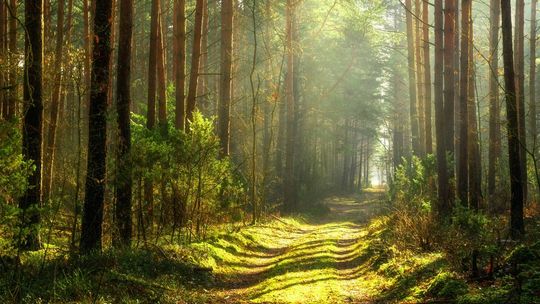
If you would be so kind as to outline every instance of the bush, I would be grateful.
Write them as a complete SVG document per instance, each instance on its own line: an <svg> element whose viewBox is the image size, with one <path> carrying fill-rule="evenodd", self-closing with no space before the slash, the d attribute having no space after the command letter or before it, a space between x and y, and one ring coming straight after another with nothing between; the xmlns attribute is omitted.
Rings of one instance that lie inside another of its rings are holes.
<svg viewBox="0 0 540 304"><path fill-rule="evenodd" d="M244 190L245 186L236 172L228 158L219 158L220 144L214 133L214 124L212 120L203 118L200 113L196 113L189 134L171 128L166 131L160 130L148 130L145 126L144 119L135 116L134 133L134 145L132 153L133 172L138 195L135 196L139 218L146 218L146 227L152 229L153 217L160 216L158 224L169 223L168 227L158 226L158 231L168 228L173 236L182 229L188 236L204 237L206 227L211 223L220 223L236 221L242 218L246 202ZM151 199L143 194L145 184L152 184ZM160 199L153 199L154 195Z"/></svg>
<svg viewBox="0 0 540 304"><path fill-rule="evenodd" d="M411 162L405 161L398 169L395 175L395 179L392 190L392 194L394 198L395 209L394 216L395 225L393 230L400 245L404 247L412 247L419 248L423 250L430 250L434 245L437 227L436 221L433 217L432 204L435 200L434 193L432 185L435 165L434 158L431 156L423 161L414 156Z"/></svg>

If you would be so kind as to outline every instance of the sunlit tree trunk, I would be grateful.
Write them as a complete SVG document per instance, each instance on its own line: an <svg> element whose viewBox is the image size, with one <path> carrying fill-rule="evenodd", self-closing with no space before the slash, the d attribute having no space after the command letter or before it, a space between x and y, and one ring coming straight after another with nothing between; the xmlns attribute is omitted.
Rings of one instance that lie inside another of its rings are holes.
<svg viewBox="0 0 540 304"><path fill-rule="evenodd" d="M516 76L514 72L514 58L512 42L512 17L510 0L501 0L502 30L503 44L504 77L505 83L506 115L507 119L508 145L510 175L511 195L510 225L511 235L514 239L519 239L524 232L523 209L524 198L523 187L523 176L522 172L524 169L520 160L519 122L518 121L518 102L516 98Z"/></svg>
<svg viewBox="0 0 540 304"><path fill-rule="evenodd" d="M185 0L175 0L175 16L176 18L174 36L176 46L174 55L175 69L175 77L176 91L175 96L176 100L175 127L180 130L184 130L185 126L185 78L186 74L185 70L186 60L186 48L185 44L186 36Z"/></svg>
<svg viewBox="0 0 540 304"><path fill-rule="evenodd" d="M410 119L411 131L413 154L419 155L420 150L419 127L418 123L417 102L416 82L415 67L416 67L415 62L414 33L413 26L412 5L411 0L405 0L406 16L407 37L408 47L408 59L409 81L410 114Z"/></svg>
<svg viewBox="0 0 540 304"><path fill-rule="evenodd" d="M157 43L156 55L157 73L158 107L158 118L159 126L162 132L167 132L167 112L166 89L167 91L166 82L166 74L165 59L166 57L164 47L163 15L160 7L158 18L157 35L156 43Z"/></svg>
<svg viewBox="0 0 540 304"><path fill-rule="evenodd" d="M469 42L468 55L469 59L468 102L468 150L469 194L469 206L476 211L479 210L482 198L482 189L481 185L482 175L482 170L480 150L479 130L477 112L477 101L475 91L475 85L476 75L473 52L474 39L472 18L469 24Z"/></svg>
<svg viewBox="0 0 540 304"><path fill-rule="evenodd" d="M199 80L200 72L201 47L202 39L202 32L203 10L204 9L206 0L196 0L194 33L191 66L190 77L190 81L189 85L187 98L186 121L186 129L189 133L190 125L193 119L193 114L195 110L196 106L197 94L197 89Z"/></svg>
<svg viewBox="0 0 540 304"><path fill-rule="evenodd" d="M230 151L230 120L231 102L232 90L231 83L232 79L233 33L233 21L234 17L233 10L233 0L222 0L221 17L222 22L221 31L221 67L220 90L220 95L218 111L218 132L221 144L221 151L223 155L229 155Z"/></svg>
<svg viewBox="0 0 540 304"><path fill-rule="evenodd" d="M456 35L455 30L456 26L455 21L457 16L456 11L456 0L445 0L444 19L444 107L443 111L444 115L443 119L445 135L445 156L450 158L450 163L452 163L455 151L454 137L455 125L454 126L455 111L454 107L455 101L455 59ZM453 201L454 197L452 189L449 186L446 196L448 200L448 208ZM454 176L454 169L449 166L448 168L448 175L451 180Z"/></svg>

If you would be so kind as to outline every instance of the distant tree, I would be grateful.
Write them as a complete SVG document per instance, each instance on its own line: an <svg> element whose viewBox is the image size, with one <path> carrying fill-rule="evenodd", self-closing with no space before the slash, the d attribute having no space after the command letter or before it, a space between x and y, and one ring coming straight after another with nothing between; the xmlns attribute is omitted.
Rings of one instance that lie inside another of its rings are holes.
<svg viewBox="0 0 540 304"><path fill-rule="evenodd" d="M89 149L87 165L86 192L83 209L83 215L81 231L80 250L84 253L88 253L94 250L101 250L102 229L105 186L107 146L106 140L107 134L107 103L109 90L108 86L110 73L109 68L111 56L111 47L110 43L111 35L112 0L95 0L94 39L91 86L90 97L88 145Z"/></svg>
<svg viewBox="0 0 540 304"><path fill-rule="evenodd" d="M39 209L42 204L41 182L42 166L41 157L43 121L43 106L42 93L43 51L42 10L43 0L25 0L25 26L26 30L25 41L25 52L24 81L23 86L25 107L23 121L23 156L25 160L31 162L34 168L28 179L28 187L19 204L22 211L21 221L22 229L27 230L19 241L19 245L22 249L31 250L39 249L41 245L39 235L40 214Z"/></svg>
<svg viewBox="0 0 540 304"><path fill-rule="evenodd" d="M430 39L429 35L430 31L429 22L429 1L422 1L423 3L422 17L423 29L423 51L424 73L424 110L425 124L424 128L425 134L424 136L425 140L425 151L428 155L433 153L432 132L432 91L431 68Z"/></svg>
<svg viewBox="0 0 540 304"><path fill-rule="evenodd" d="M518 117L518 129L520 145L520 158L522 170L523 190L524 200L527 201L527 174L526 170L527 166L527 158L526 151L527 147L526 140L525 105L525 81L524 58L524 39L525 9L524 11L525 4L524 0L516 0L515 22L515 26L514 30L515 34L514 39L514 59L516 82L516 94Z"/></svg>

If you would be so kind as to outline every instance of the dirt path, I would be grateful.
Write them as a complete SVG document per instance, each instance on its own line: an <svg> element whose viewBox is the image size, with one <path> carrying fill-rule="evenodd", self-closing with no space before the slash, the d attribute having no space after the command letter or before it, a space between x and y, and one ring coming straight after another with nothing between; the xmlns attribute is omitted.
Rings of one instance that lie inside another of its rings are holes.
<svg viewBox="0 0 540 304"><path fill-rule="evenodd" d="M380 200L385 196L383 192L372 191L358 197L338 198L330 198L325 202L330 209L329 215L309 222L296 222L292 220L285 220L274 226L260 226L247 229L243 234L247 240L246 247L241 250L231 245L221 245L227 253L217 264L215 271L221 283L215 292L220 300L217 302L241 303L370 303L368 288L370 288L365 265L370 256L363 238L370 233L366 228L366 224L381 208ZM231 237L230 243L239 242Z"/></svg>

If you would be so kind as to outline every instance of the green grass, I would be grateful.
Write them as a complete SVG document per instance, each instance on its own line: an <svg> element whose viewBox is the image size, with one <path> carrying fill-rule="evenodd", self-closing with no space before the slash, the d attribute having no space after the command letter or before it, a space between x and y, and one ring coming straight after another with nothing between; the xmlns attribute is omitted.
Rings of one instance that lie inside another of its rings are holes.
<svg viewBox="0 0 540 304"><path fill-rule="evenodd" d="M24 302L29 303L351 303L413 303L433 300L462 303L504 303L511 295L514 282L511 276L480 284L468 282L446 262L443 254L438 252L424 253L398 249L391 233L392 219L386 215L381 193L369 192L361 197L327 199L329 213L276 219L242 229L235 233L223 232L205 241L188 245L167 245L127 251L108 251L103 254L84 257L70 257L54 246L22 256L20 276L12 269L0 274L0 303ZM525 273L537 280L539 272L535 269ZM533 279L522 287L533 289Z"/></svg>

